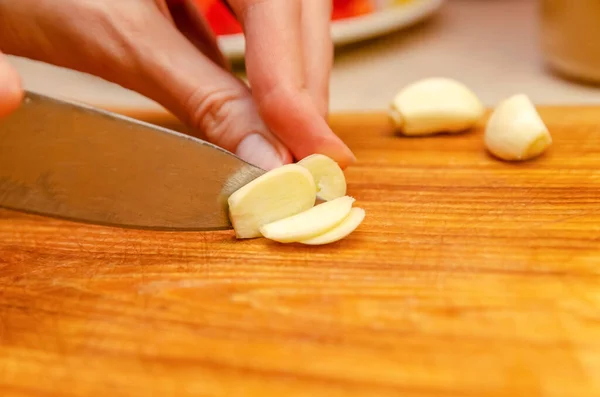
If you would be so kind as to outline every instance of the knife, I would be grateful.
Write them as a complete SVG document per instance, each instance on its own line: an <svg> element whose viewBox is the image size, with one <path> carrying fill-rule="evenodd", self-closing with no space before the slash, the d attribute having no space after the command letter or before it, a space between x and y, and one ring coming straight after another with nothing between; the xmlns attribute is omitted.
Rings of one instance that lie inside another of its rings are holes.
<svg viewBox="0 0 600 397"><path fill-rule="evenodd" d="M228 214L227 199L233 192L266 172L246 162L227 151L205 141L164 128L85 105L49 97L27 91L19 110L0 120L0 207L46 216L87 223L129 228L190 231L232 229Z"/></svg>

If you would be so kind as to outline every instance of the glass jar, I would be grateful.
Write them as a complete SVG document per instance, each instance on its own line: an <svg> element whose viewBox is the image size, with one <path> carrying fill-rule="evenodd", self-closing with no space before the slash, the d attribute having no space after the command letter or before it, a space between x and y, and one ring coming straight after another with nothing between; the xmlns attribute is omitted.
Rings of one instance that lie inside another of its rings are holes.
<svg viewBox="0 0 600 397"><path fill-rule="evenodd" d="M563 74L579 80L600 83L600 0L538 0L540 4L540 15L541 43L545 59L551 67Z"/></svg>

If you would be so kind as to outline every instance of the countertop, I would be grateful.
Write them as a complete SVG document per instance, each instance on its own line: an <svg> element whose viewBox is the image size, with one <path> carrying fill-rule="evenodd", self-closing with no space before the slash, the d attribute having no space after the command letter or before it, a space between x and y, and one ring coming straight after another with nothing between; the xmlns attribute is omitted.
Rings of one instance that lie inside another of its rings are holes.
<svg viewBox="0 0 600 397"><path fill-rule="evenodd" d="M403 85L423 77L442 75L458 79L472 88L487 106L492 106L505 97L518 92L527 93L537 105L600 104L600 88L582 85L562 78L549 71L542 59L538 42L537 15L537 0L448 0L436 15L417 25L380 38L337 49L331 84L331 112L382 110L387 108L392 97ZM120 87L86 75L16 58L11 58L23 75L26 87L43 92L81 99L104 102L112 106L153 108L155 103Z"/></svg>

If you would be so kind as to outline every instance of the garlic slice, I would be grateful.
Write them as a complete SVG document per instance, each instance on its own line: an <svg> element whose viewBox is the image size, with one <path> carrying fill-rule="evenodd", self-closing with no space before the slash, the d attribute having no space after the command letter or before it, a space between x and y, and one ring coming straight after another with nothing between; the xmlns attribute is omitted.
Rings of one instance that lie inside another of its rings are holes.
<svg viewBox="0 0 600 397"><path fill-rule="evenodd" d="M340 240L346 237L350 234L361 224L365 217L365 211L361 208L356 207L351 209L351 210L347 217L339 224L332 229L320 235L306 240L300 241L300 243L308 245L322 245L332 243Z"/></svg>
<svg viewBox="0 0 600 397"><path fill-rule="evenodd" d="M298 214L309 209L314 206L316 198L316 186L310 172L305 168L296 164L288 164L269 171L244 186L232 194L228 199L229 211L229 216L237 238L252 238L261 236L260 229L263 225Z"/></svg>
<svg viewBox="0 0 600 397"><path fill-rule="evenodd" d="M333 159L321 154L313 154L301 160L297 163L310 171L315 181L317 188L317 197L325 201L329 201L346 195L346 180L343 171L338 164Z"/></svg>
<svg viewBox="0 0 600 397"><path fill-rule="evenodd" d="M463 84L453 79L437 77L420 80L410 84L402 89L393 100L389 114L399 132L408 136L430 135L440 133L454 133L466 130L474 126L484 114L485 108L475 94Z"/></svg>
<svg viewBox="0 0 600 397"><path fill-rule="evenodd" d="M308 239L320 235L333 228L344 220L350 212L355 199L349 196L345 196L317 205L303 212L297 214L265 225L260 228L261 234L265 237L272 240L284 243L296 242Z"/></svg>
<svg viewBox="0 0 600 397"><path fill-rule="evenodd" d="M517 94L502 101L491 114L487 124L484 136L485 145L488 151L498 158L510 161L527 160L539 156L552 144L552 138L547 128L530 99L524 94Z"/></svg>

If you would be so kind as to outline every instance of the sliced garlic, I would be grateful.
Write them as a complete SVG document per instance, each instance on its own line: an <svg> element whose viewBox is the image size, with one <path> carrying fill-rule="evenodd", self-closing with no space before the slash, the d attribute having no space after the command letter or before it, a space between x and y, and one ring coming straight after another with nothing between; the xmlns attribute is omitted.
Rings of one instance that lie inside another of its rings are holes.
<svg viewBox="0 0 600 397"><path fill-rule="evenodd" d="M547 128L530 99L524 94L517 94L501 102L491 114L487 124L484 136L485 146L492 154L501 159L510 161L527 160L539 156L552 144L552 138Z"/></svg>
<svg viewBox="0 0 600 397"><path fill-rule="evenodd" d="M228 199L229 209L229 216L237 238L252 238L261 236L260 227L266 224L298 214L314 206L316 198L316 186L310 172L305 168L296 164L288 164L269 171L244 186L232 194Z"/></svg>
<svg viewBox="0 0 600 397"><path fill-rule="evenodd" d="M351 209L351 210L347 217L339 224L325 233L306 240L300 241L300 243L308 245L322 245L332 243L340 240L346 237L354 231L362 222L365 216L365 211L361 208L356 207Z"/></svg>
<svg viewBox="0 0 600 397"><path fill-rule="evenodd" d="M447 78L436 77L419 80L403 88L394 98L390 110L390 116L398 130L405 135L415 136L420 135L430 135L438 133L454 133L466 130L474 126L481 118L486 110L476 95L463 84L455 80Z"/></svg>
<svg viewBox="0 0 600 397"><path fill-rule="evenodd" d="M284 243L296 242L309 239L324 233L333 228L344 220L350 212L355 199L349 196L345 196L317 205L303 212L297 214L265 225L260 228L262 235L269 239Z"/></svg>
<svg viewBox="0 0 600 397"><path fill-rule="evenodd" d="M327 156L320 154L314 154L303 159L297 163L307 169L312 175L315 181L317 188L317 197L325 201L329 201L346 195L346 180L343 172L337 162Z"/></svg>

